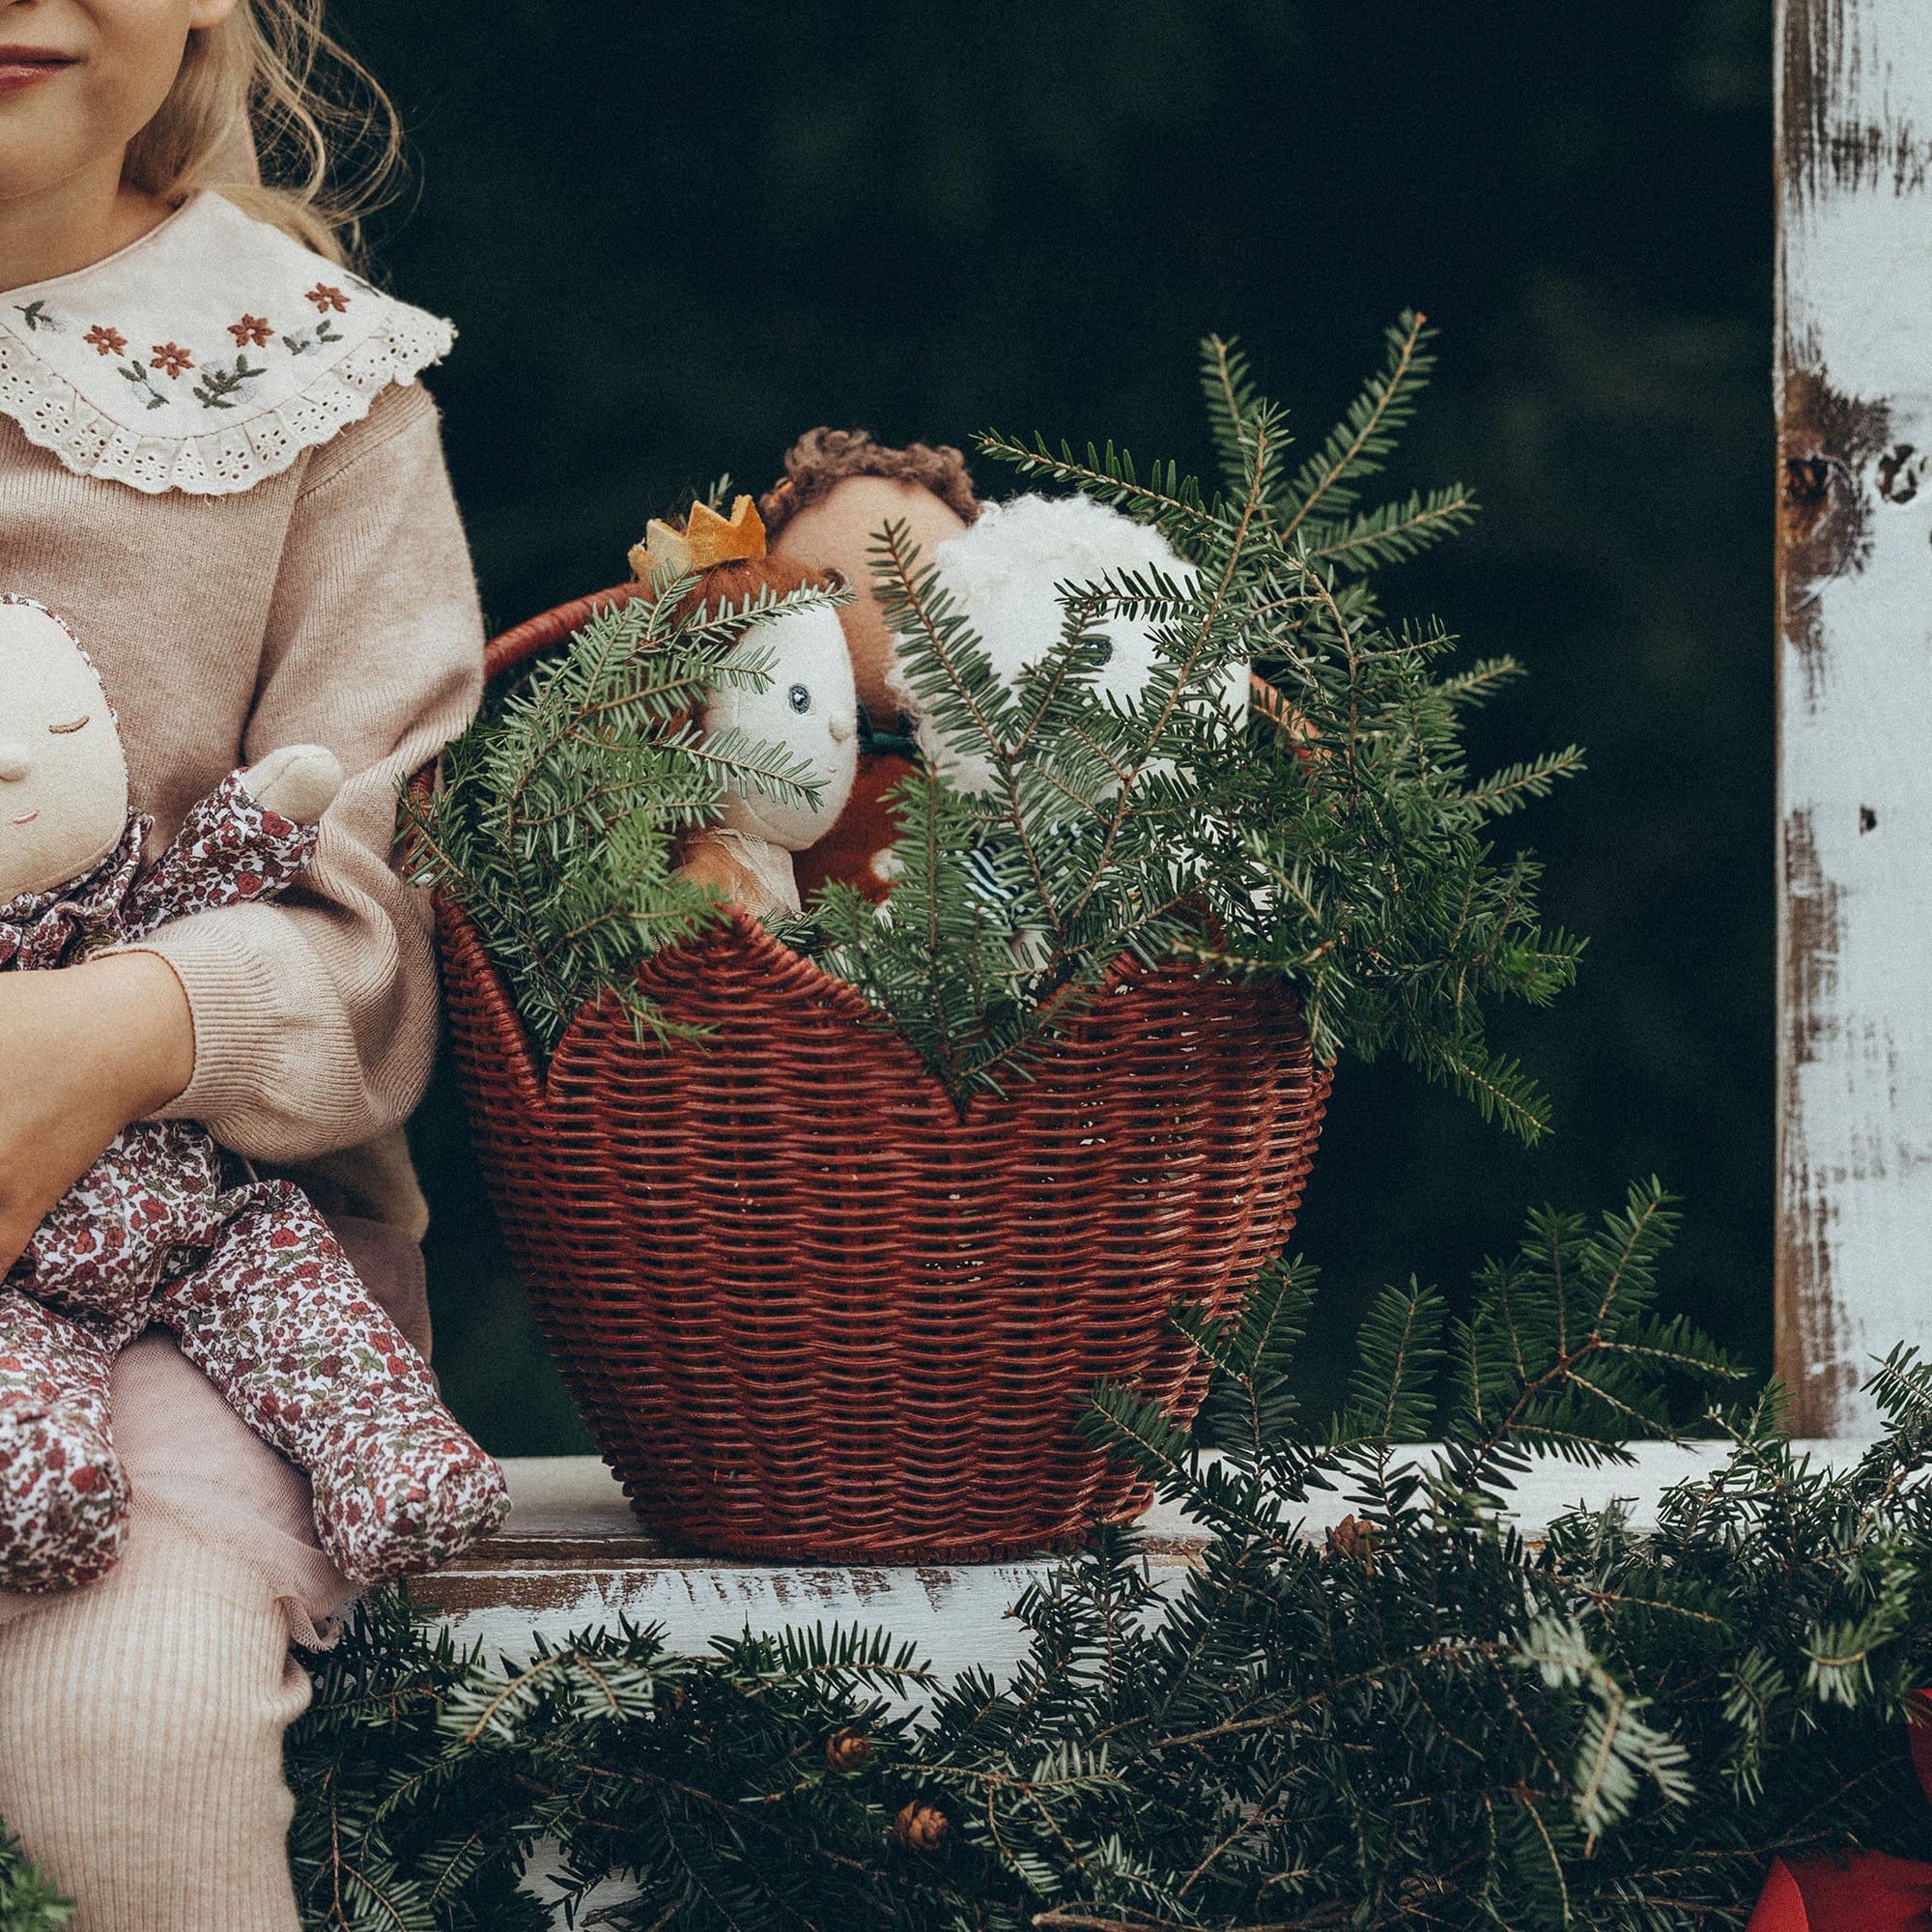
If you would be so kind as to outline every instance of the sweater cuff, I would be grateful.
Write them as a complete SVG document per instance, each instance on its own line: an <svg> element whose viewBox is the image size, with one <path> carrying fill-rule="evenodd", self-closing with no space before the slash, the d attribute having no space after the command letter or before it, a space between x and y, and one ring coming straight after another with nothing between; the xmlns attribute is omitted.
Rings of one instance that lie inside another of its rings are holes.
<svg viewBox="0 0 1932 1932"><path fill-rule="evenodd" d="M156 1115L160 1119L189 1119L211 1125L253 1109L279 1061L279 990L269 963L234 923L213 913L166 924L135 946L116 950L153 952L165 960L178 976L188 1001L194 1035L194 1073L188 1088Z"/></svg>

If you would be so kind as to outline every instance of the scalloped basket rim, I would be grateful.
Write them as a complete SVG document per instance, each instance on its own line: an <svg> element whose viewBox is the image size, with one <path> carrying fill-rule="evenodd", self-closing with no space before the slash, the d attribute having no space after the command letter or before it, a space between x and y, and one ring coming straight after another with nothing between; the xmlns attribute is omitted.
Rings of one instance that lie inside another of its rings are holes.
<svg viewBox="0 0 1932 1932"><path fill-rule="evenodd" d="M675 956L720 946L722 934L729 934L777 975L805 977L804 990L857 1026L890 1040L904 1055L910 1074L945 1094L945 1089L884 1014L868 1003L859 989L785 945L750 916L734 911L725 924L662 950L636 969L637 981L648 992L653 982L675 971ZM446 938L467 944L515 1025L519 1080L539 1111L548 1116L552 1079L573 1044L586 1044L608 1011L609 994L601 993L586 1001L565 1028L545 1064L500 968L471 916L440 890L434 895L438 923ZM634 582L598 590L542 612L492 639L485 648L485 676L489 683L572 637L597 611L628 604L639 586ZM1084 998L1090 1007L1129 980L1137 981L1172 969L1149 965L1123 952ZM413 776L411 788L421 793L434 783L438 766L434 760ZM1026 1063L1011 1067L1014 1086L1033 1085L1034 1076ZM1051 1055L1062 1037L1056 1033L1043 1040L1033 1065ZM945 1094L962 1122L969 1117L976 1094L963 1104ZM1284 988L1281 995L1299 1012L1299 1003ZM669 1052L672 1042L638 1050ZM1055 998L1084 997L1071 989ZM1206 974L1195 974L1205 983L1213 983Z"/></svg>
<svg viewBox="0 0 1932 1932"><path fill-rule="evenodd" d="M999 1093L980 1092L958 1104L882 1011L870 1006L859 989L790 948L750 916L735 911L725 922L694 938L664 949L636 968L635 979L647 996L655 996L684 960L733 949L764 967L775 982L789 980L795 993L825 1007L832 1014L883 1042L903 1059L905 1076L946 1099L963 1123L970 1119L975 1103L1001 1099ZM536 1111L550 1117L554 1081L576 1061L630 1026L607 990L582 1003L545 1062L503 973L472 918L458 904L438 892L435 906L446 945L453 941L469 952L513 1026L513 1039L500 1039L506 1053L515 1050L517 1075ZM1097 987L1068 990L1059 997L1079 999L1081 1010L1066 1017L1071 1029L1110 995L1177 969L1147 964L1127 952L1115 959ZM1037 1072L1066 1043L1064 1032L1049 1032L1028 1060L1012 1063L1010 1087L1022 1089L1036 1084ZM702 1039L633 1043L640 1058L667 1056L685 1047L705 1052L709 1043ZM1240 989L1242 982L1194 975L1203 984ZM1298 1012L1293 994L1284 989L1278 997ZM1267 997L1256 988L1245 988L1258 1003Z"/></svg>

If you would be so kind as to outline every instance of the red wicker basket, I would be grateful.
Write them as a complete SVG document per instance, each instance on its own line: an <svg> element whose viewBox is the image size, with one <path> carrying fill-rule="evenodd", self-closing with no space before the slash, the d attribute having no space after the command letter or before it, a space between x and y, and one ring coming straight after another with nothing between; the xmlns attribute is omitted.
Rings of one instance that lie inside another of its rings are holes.
<svg viewBox="0 0 1932 1932"><path fill-rule="evenodd" d="M1122 963L1093 1005L1006 1098L975 1099L965 1118L853 991L744 919L648 962L640 980L673 1017L716 1029L708 1041L641 1049L611 1000L583 1010L541 1074L504 983L469 919L445 902L438 917L454 1048L492 1191L539 1320L600 1447L649 1529L683 1547L770 1559L974 1560L1077 1542L1096 1520L1128 1520L1146 1506L1147 1490L1084 1443L1075 1426L1087 1393L1101 1377L1130 1379L1185 1417L1199 1405L1203 1379L1165 1320L1176 1300L1231 1306L1292 1230L1328 1089L1289 995ZM493 675L569 637L600 599L550 611L491 645Z"/></svg>

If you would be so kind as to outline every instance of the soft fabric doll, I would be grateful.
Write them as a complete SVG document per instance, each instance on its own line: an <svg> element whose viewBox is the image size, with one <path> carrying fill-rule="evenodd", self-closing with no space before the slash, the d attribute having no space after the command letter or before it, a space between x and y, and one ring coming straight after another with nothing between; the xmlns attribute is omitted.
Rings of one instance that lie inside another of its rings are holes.
<svg viewBox="0 0 1932 1932"><path fill-rule="evenodd" d="M1155 529L1081 495L1051 498L1032 494L986 507L970 528L933 548L928 561L981 640L996 670L1010 683L1060 645L1066 614L1062 589L1111 579L1161 577L1188 590L1196 574ZM1094 624L1108 639L1109 654L1092 687L1095 696L1130 705L1137 701L1156 668L1158 619L1109 611ZM895 660L885 679L896 701L915 721L922 751L963 789L981 792L993 784L985 760L944 745ZM1223 673L1221 702L1236 723L1246 718L1249 671L1243 663Z"/></svg>
<svg viewBox="0 0 1932 1932"><path fill-rule="evenodd" d="M866 727L851 802L830 830L797 861L800 888L807 897L827 880L838 879L881 901L890 893L895 867L891 850L895 836L889 796L912 770L911 718L902 718L902 699L890 684L895 653L890 629L872 590L873 547L888 523L900 523L927 561L939 546L964 533L980 513L964 458L956 448L914 444L904 450L880 445L865 433L819 428L808 433L784 457L785 477L759 501L776 558L841 575L854 593L840 612Z"/></svg>
<svg viewBox="0 0 1932 1932"><path fill-rule="evenodd" d="M981 514L963 457L956 448L915 444L903 450L878 445L868 435L820 427L801 439L784 458L785 477L759 502L773 555L813 570L836 570L856 593L839 613L851 651L858 697L877 728L890 729L899 701L889 681L895 659L891 632L871 590L874 548L879 532L890 523L905 524L909 538L929 562L936 546L959 535Z"/></svg>
<svg viewBox="0 0 1932 1932"><path fill-rule="evenodd" d="M756 651L771 668L763 690L725 686L710 697L699 722L710 736L735 732L744 743L779 745L809 767L819 788L815 801L788 800L732 787L718 822L688 835L679 859L684 875L714 888L728 904L760 919L802 910L793 855L815 844L838 818L851 795L858 756L857 702L852 663L838 609L822 606L780 611L748 624L733 648ZM806 587L838 588L840 579L764 555L764 529L749 497L740 497L729 522L697 504L684 531L653 522L648 542L633 553L632 563L645 584L666 571L699 574L685 608L744 606L763 593L774 599Z"/></svg>
<svg viewBox="0 0 1932 1932"><path fill-rule="evenodd" d="M793 855L815 844L835 823L850 799L857 764L857 707L851 664L837 610L820 608L780 613L749 625L737 648L757 650L772 668L764 689L726 688L715 693L701 720L708 735L736 731L748 742L778 745L809 765L819 789L814 800L784 799L734 787L727 794L720 821L690 836L682 858L685 872L715 885L728 902L761 918L802 909ZM797 588L810 580L776 565L766 565L768 588Z"/></svg>
<svg viewBox="0 0 1932 1932"><path fill-rule="evenodd" d="M502 1473L440 1403L429 1370L364 1290L308 1199L288 1181L230 1181L221 1150L192 1122L144 1122L128 1127L43 1222L0 1290L0 1587L42 1591L86 1583L112 1566L127 1537L128 1491L110 1435L109 1377L116 1353L152 1322L163 1323L251 1428L309 1474L322 1545L344 1576L360 1585L433 1566L500 1521L508 1505ZM0 598L0 970L54 969L77 963L194 913L273 895L298 881L318 843L318 822L343 780L335 758L320 747L288 747L231 776L190 813L177 840L150 868L141 864L149 821L129 811L127 766L111 710L77 639L40 604Z"/></svg>
<svg viewBox="0 0 1932 1932"><path fill-rule="evenodd" d="M1056 646L1065 621L1061 586L1152 570L1186 587L1194 573L1156 531L1086 497L1023 497L1004 505L978 502L961 453L950 447L884 448L862 433L819 428L803 438L785 457L785 478L760 501L776 554L811 567L838 569L860 589L842 614L867 717L901 741L907 733L960 784L976 790L990 781L982 761L944 748L902 674L883 613L869 588L877 535L889 521L898 521L964 612L999 668L1010 678ZM875 734L863 757L851 806L828 837L798 862L807 891L828 878L844 879L878 899L888 895L895 870L890 793L913 766ZM1131 701L1143 689L1154 664L1153 623L1140 617L1109 616L1104 623L1113 654L1094 686L1097 695ZM1249 680L1246 666L1228 670L1221 700L1236 722L1246 716Z"/></svg>

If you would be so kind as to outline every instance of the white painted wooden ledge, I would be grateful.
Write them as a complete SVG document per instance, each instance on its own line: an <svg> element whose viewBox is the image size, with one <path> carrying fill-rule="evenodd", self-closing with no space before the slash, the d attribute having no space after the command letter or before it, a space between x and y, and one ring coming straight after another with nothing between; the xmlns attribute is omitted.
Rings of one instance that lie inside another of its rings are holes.
<svg viewBox="0 0 1932 1932"><path fill-rule="evenodd" d="M1025 1652L1024 1633L1008 1613L1029 1583L1051 1573L1052 1555L985 1565L890 1567L765 1563L667 1553L640 1529L610 1470L593 1457L511 1460L506 1463L514 1507L506 1528L441 1573L417 1584L413 1594L467 1645L480 1641L490 1656L527 1657L533 1633L556 1643L582 1630L613 1627L621 1616L639 1626L661 1625L673 1651L698 1654L718 1635L857 1623L912 1642L945 1675L977 1663L1004 1676ZM1727 1444L1634 1444L1635 1466L1589 1471L1552 1460L1536 1464L1518 1487L1516 1520L1532 1535L1569 1506L1630 1498L1639 1525L1654 1522L1657 1500L1669 1486L1704 1475L1726 1461ZM1198 1559L1205 1537L1177 1511L1156 1505L1142 1521L1151 1569L1178 1581ZM1310 1533L1321 1534L1350 1511L1346 1495L1325 1492L1311 1499L1306 1520ZM1821 1463L1842 1465L1858 1458L1862 1442L1839 1439L1799 1444Z"/></svg>
<svg viewBox="0 0 1932 1932"><path fill-rule="evenodd" d="M533 1634L556 1644L582 1631L613 1628L621 1616L637 1627L659 1626L675 1653L702 1654L716 1635L840 1624L881 1629L915 1644L934 1670L949 1676L972 1664L1008 1678L1026 1649L1025 1633L1009 1612L1029 1583L1051 1573L1053 1556L985 1565L893 1567L774 1564L667 1553L641 1530L611 1471L594 1457L506 1460L513 1508L505 1529L412 1590L465 1646L480 1642L490 1658L527 1659ZM1727 1460L1728 1444L1634 1444L1634 1466L1590 1471L1550 1460L1538 1464L1519 1483L1515 1520L1532 1535L1569 1507L1630 1499L1639 1527L1654 1523L1658 1499L1670 1486L1705 1475ZM1157 1505L1142 1520L1155 1580L1178 1583L1198 1559L1206 1539L1179 1512ZM524 1888L565 1922L554 1881L560 1866L555 1845L539 1843L524 1874ZM1311 1499L1305 1521L1310 1534L1322 1534L1350 1511L1346 1495L1322 1492ZM1864 1443L1839 1439L1798 1444L1822 1464L1840 1466L1856 1459ZM601 1886L582 1905L588 1915L634 1898L635 1887L619 1877Z"/></svg>

